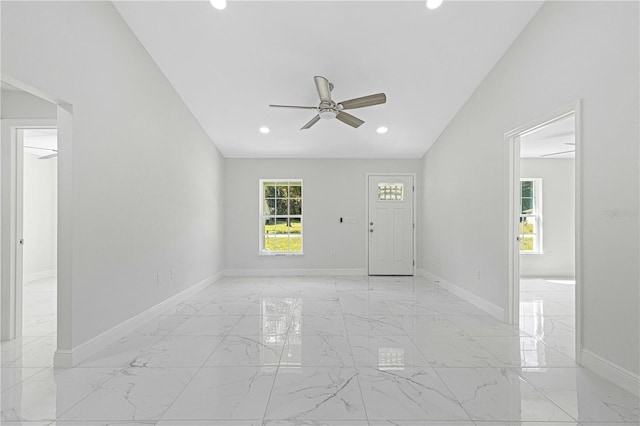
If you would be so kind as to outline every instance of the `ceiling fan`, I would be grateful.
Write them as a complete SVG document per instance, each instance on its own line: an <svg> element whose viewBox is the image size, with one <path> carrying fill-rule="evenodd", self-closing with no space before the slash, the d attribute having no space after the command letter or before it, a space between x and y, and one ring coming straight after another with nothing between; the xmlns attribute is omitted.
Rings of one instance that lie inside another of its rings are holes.
<svg viewBox="0 0 640 426"><path fill-rule="evenodd" d="M53 153L45 155L38 157L38 159L47 159L54 158L58 156L58 151L55 149L38 147L28 146L24 146L24 148L28 148L33 149L48 151L52 151Z"/></svg>
<svg viewBox="0 0 640 426"><path fill-rule="evenodd" d="M559 155L567 154L571 153L575 153L575 149L571 150L562 151L548 154L541 155L540 158L549 157ZM563 144L567 145L571 145L575 146L575 143L570 142L566 142Z"/></svg>
<svg viewBox="0 0 640 426"><path fill-rule="evenodd" d="M386 94L380 93L344 101L337 103L332 100L331 93L334 87L325 77L315 75L314 80L320 99L320 103L318 107L306 106L276 105L269 105L271 107L309 109L317 110L318 114L302 127L301 130L308 129L318 122L321 119L331 119L335 118L344 123L356 128L362 125L364 121L343 111L350 109L354 109L382 104L386 102Z"/></svg>

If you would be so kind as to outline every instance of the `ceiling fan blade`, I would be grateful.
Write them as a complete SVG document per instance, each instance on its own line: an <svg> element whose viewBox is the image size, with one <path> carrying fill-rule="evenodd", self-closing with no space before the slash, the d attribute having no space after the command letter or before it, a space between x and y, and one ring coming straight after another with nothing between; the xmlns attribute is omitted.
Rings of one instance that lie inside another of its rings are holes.
<svg viewBox="0 0 640 426"><path fill-rule="evenodd" d="M37 158L39 159L47 159L56 158L58 155L57 151L56 153L50 154L43 156Z"/></svg>
<svg viewBox="0 0 640 426"><path fill-rule="evenodd" d="M320 120L320 116L319 114L315 116L307 123L299 130L309 129L311 127Z"/></svg>
<svg viewBox="0 0 640 426"><path fill-rule="evenodd" d="M574 150L567 150L569 151L565 151L548 154L541 155L540 158L553 156L565 154L569 153L573 153L576 151Z"/></svg>
<svg viewBox="0 0 640 426"><path fill-rule="evenodd" d="M318 109L317 107L305 106L301 106L283 105L277 105L271 104L269 105L270 107L287 108L308 109L312 109L316 110Z"/></svg>
<svg viewBox="0 0 640 426"><path fill-rule="evenodd" d="M376 94L352 99L338 103L343 106L343 110L359 108L382 104L386 102L386 95L383 93Z"/></svg>
<svg viewBox="0 0 640 426"><path fill-rule="evenodd" d="M56 152L58 151L56 149L48 148L37 147L31 146L26 146L26 145L22 147L32 149L44 150Z"/></svg>
<svg viewBox="0 0 640 426"><path fill-rule="evenodd" d="M325 102L330 103L331 101L331 85L329 81L325 78L321 76L314 76L314 79L321 102Z"/></svg>
<svg viewBox="0 0 640 426"><path fill-rule="evenodd" d="M345 112L340 112L336 115L336 119L337 119L355 128L357 128L363 124L364 124L364 121L359 119L356 117Z"/></svg>

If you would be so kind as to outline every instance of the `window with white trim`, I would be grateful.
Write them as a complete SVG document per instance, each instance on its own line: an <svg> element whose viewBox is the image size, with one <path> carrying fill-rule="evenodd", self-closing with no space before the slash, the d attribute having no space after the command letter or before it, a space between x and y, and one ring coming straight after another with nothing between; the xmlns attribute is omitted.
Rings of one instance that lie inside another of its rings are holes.
<svg viewBox="0 0 640 426"><path fill-rule="evenodd" d="M519 241L520 253L537 254L542 254L543 250L542 241L542 179L538 178L520 178L520 208L519 231Z"/></svg>
<svg viewBox="0 0 640 426"><path fill-rule="evenodd" d="M302 180L298 179L283 180L279 179L260 179L260 254L303 254L302 203Z"/></svg>

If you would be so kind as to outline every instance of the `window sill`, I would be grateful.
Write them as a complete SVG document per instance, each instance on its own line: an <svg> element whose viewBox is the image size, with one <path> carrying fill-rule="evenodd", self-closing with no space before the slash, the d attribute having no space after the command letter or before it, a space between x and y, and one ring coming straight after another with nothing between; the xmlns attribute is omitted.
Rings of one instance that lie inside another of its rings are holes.
<svg viewBox="0 0 640 426"><path fill-rule="evenodd" d="M522 252L521 250L520 255L541 255L545 253L543 252Z"/></svg>
<svg viewBox="0 0 640 426"><path fill-rule="evenodd" d="M305 254L302 252L289 253L277 252L267 252L261 251L257 254L260 256L301 256Z"/></svg>

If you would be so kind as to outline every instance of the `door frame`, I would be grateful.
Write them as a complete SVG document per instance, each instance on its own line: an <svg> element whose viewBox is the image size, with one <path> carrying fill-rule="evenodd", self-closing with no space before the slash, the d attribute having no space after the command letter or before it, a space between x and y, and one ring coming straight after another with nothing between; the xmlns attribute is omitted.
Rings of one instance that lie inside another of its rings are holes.
<svg viewBox="0 0 640 426"><path fill-rule="evenodd" d="M416 236L417 232L417 173L409 173L405 172L397 173L375 172L366 172L365 175L365 217L363 221L365 237L365 272L368 277L369 275L369 237L368 233L369 227L368 223L369 217L369 176L410 176L413 180L413 232L413 261L412 276L416 276L416 272L417 268L416 264L417 242Z"/></svg>
<svg viewBox="0 0 640 426"><path fill-rule="evenodd" d="M22 251L19 242L23 235L23 144L21 132L26 129L57 128L57 119L4 119L1 124L2 140L8 142L3 143L0 153L2 174L2 233L7 236L2 240L2 272L0 305L2 309L2 316L0 320L0 340L10 340L22 336L22 278Z"/></svg>
<svg viewBox="0 0 640 426"><path fill-rule="evenodd" d="M505 172L505 186L507 193L505 204L506 219L505 224L505 244L506 252L504 256L505 261L504 274L508 290L506 304L507 308L505 321L511 324L518 324L520 307L520 283L518 231L518 216L520 169L520 137L525 134L572 114L575 116L575 188L575 203L574 207L575 225L575 334L576 363L580 363L581 359L582 339L582 279L583 275L582 248L583 223L582 216L583 195L582 136L582 120L581 99L575 101L505 133L504 137L505 145Z"/></svg>

